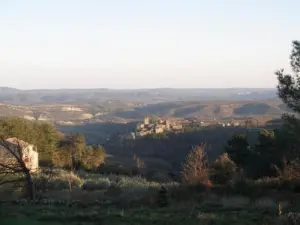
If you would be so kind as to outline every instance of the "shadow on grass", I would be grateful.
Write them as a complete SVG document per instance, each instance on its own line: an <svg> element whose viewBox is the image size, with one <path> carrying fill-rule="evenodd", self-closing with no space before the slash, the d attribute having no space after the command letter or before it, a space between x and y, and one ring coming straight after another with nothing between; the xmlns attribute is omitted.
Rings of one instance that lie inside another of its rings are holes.
<svg viewBox="0 0 300 225"><path fill-rule="evenodd" d="M43 222L28 218L28 217L24 218L0 218L0 224L3 225L62 225L59 223L51 223Z"/></svg>

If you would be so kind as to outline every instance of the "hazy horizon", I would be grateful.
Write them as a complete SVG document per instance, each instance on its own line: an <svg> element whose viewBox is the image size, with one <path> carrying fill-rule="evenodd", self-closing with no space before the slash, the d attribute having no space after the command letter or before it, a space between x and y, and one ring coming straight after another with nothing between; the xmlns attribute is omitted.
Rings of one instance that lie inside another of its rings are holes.
<svg viewBox="0 0 300 225"><path fill-rule="evenodd" d="M233 0L226 1L218 0L208 2L197 0L167 0L163 1L113 0L91 0L83 1L77 0L49 1L27 0L2 0L0 4L0 28L2 32L0 39L0 86L26 90L31 89L87 89L104 88L111 89L194 88L275 88L277 83L274 73L277 69L284 68L289 69L289 55L291 48L291 41L300 37L295 21L299 21L300 16L297 10L300 6L300 2L295 0L282 1L278 0L257 1L259 0L238 2Z"/></svg>
<svg viewBox="0 0 300 225"><path fill-rule="evenodd" d="M204 88L206 87L200 88L192 88L194 87L187 88L183 87L179 88L157 87L151 88L107 88L103 87L93 88L26 88L18 88L7 86L0 86L0 90L2 88L8 88L27 91L42 90L94 90L101 89L114 90L118 90L122 91L122 90L126 91L135 90L152 90L161 89L159 90L165 89L184 90L194 90L198 89L207 90L221 89L219 90L226 89L246 89L244 90L253 89L260 89L264 90L265 89L267 90L272 89L276 90L276 87L265 87L267 88L261 87L260 88L254 87L221 87L213 88L215 87Z"/></svg>

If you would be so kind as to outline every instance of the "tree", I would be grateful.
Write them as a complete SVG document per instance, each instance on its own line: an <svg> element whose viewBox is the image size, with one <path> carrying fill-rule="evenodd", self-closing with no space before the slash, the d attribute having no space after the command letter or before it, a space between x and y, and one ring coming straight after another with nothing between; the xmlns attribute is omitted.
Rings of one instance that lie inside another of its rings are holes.
<svg viewBox="0 0 300 225"><path fill-rule="evenodd" d="M276 74L278 80L278 84L277 88L278 92L278 96L282 99L284 103L286 103L288 107L295 111L295 112L300 113L300 79L299 75L300 69L300 42L298 41L293 41L292 44L293 49L292 50L290 57L290 63L292 70L294 74L293 75L289 74L285 74L283 69L278 70L275 74Z"/></svg>
<svg viewBox="0 0 300 225"><path fill-rule="evenodd" d="M254 127L256 126L257 128L257 124L255 124L253 120L249 119L248 118L245 122L245 127L249 128Z"/></svg>
<svg viewBox="0 0 300 225"><path fill-rule="evenodd" d="M33 116L35 120L39 120L40 116L41 118L42 113L36 110L33 111Z"/></svg>
<svg viewBox="0 0 300 225"><path fill-rule="evenodd" d="M279 168L282 161L283 157L280 150L277 147L275 132L271 130L261 130L258 139L258 144L255 145L252 159L256 161L255 166L252 167L253 176L256 177L273 176L277 174L275 167L279 166Z"/></svg>
<svg viewBox="0 0 300 225"><path fill-rule="evenodd" d="M72 163L72 149L69 148L65 146L60 146L53 152L52 157L52 164L57 167L70 168L72 168L73 164Z"/></svg>
<svg viewBox="0 0 300 225"><path fill-rule="evenodd" d="M288 163L284 158L283 162L283 166L281 169L277 168L276 167L279 177L284 180L299 180L300 176L300 164L298 159L295 159Z"/></svg>
<svg viewBox="0 0 300 225"><path fill-rule="evenodd" d="M57 144L59 140L59 135L55 127L51 125L46 123L38 122L37 135L36 145L41 156L40 155L40 160L43 161L50 163L51 161L52 156L57 147Z"/></svg>
<svg viewBox="0 0 300 225"><path fill-rule="evenodd" d="M81 136L79 137L70 136L65 139L61 141L59 146L53 155L53 163L55 166L68 168L72 170L77 169L82 166L87 169L94 169L98 167L105 162L106 154L102 146L101 145L95 146L96 145L87 146L84 140Z"/></svg>
<svg viewBox="0 0 300 225"><path fill-rule="evenodd" d="M300 137L299 139L300 133L300 120L295 117L296 116L283 115L283 120L284 122L280 129L276 130L275 133L277 142L277 146L279 150L281 150L283 156L289 161L294 159L300 157Z"/></svg>
<svg viewBox="0 0 300 225"><path fill-rule="evenodd" d="M66 135L65 139L61 140L59 144L59 147L61 151L65 151L65 153L67 158L67 160L69 156L71 159L71 167L76 169L81 161L82 161L82 157L85 147L85 139L83 135L79 134L72 134L67 136Z"/></svg>
<svg viewBox="0 0 300 225"><path fill-rule="evenodd" d="M3 136L0 136L0 150L2 155L0 162L0 186L8 183L12 183L16 186L24 187L21 185L25 183L25 188L27 196L31 199L35 199L35 189L33 180L31 174L30 168L27 167L26 162L26 158L23 152L22 147L20 142L13 146L8 142L6 140Z"/></svg>
<svg viewBox="0 0 300 225"><path fill-rule="evenodd" d="M206 145L202 144L202 145L194 147L191 152L190 152L186 158L185 164L182 167L181 176L183 181L188 184L192 184L203 183L207 181L209 173L208 168L208 164L206 155L205 150Z"/></svg>
<svg viewBox="0 0 300 225"><path fill-rule="evenodd" d="M90 169L95 169L105 162L106 154L102 146L98 145L100 146L86 146L82 157L82 162L85 168Z"/></svg>
<svg viewBox="0 0 300 225"><path fill-rule="evenodd" d="M228 155L231 160L239 167L241 168L245 168L251 156L252 152L251 153L251 148L247 139L246 135L242 134L235 134L228 140L227 145L226 147L225 145L225 151Z"/></svg>
<svg viewBox="0 0 300 225"><path fill-rule="evenodd" d="M278 81L277 89L278 95L286 105L296 113L300 114L300 75L299 77L300 69L300 41L292 41L292 50L290 56L290 63L292 71L292 74L286 74L283 69L278 70L275 74L276 74ZM300 152L299 145L300 141L299 137L300 133L300 124L299 119L294 116L288 115L286 114L282 116L285 123L283 129L288 134L285 139L288 145L287 146L290 154L295 154L293 155L299 156Z"/></svg>
<svg viewBox="0 0 300 225"><path fill-rule="evenodd" d="M211 168L211 177L213 182L220 184L224 184L233 179L234 176L236 172L236 165L230 158L227 153L224 153L221 155L212 163Z"/></svg>

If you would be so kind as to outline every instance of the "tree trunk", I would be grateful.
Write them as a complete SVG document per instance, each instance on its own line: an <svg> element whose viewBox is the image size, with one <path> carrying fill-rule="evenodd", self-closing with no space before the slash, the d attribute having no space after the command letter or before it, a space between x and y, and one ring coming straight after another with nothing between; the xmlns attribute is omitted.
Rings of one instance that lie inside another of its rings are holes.
<svg viewBox="0 0 300 225"><path fill-rule="evenodd" d="M30 198L28 199L34 200L35 198L35 188L34 183L31 176L29 169L28 171L26 171L25 175L26 191L26 195Z"/></svg>

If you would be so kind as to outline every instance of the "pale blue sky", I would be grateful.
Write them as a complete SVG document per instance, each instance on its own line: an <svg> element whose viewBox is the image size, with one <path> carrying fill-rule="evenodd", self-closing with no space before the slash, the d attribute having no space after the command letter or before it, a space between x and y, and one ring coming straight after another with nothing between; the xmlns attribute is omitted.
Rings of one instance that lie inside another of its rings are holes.
<svg viewBox="0 0 300 225"><path fill-rule="evenodd" d="M288 67L288 58L292 40L300 39L300 30L298 26L300 19L300 0L132 0L0 0L0 86L7 86L25 89L38 88L111 88L194 87L275 87L276 83L274 71L282 67Z"/></svg>

